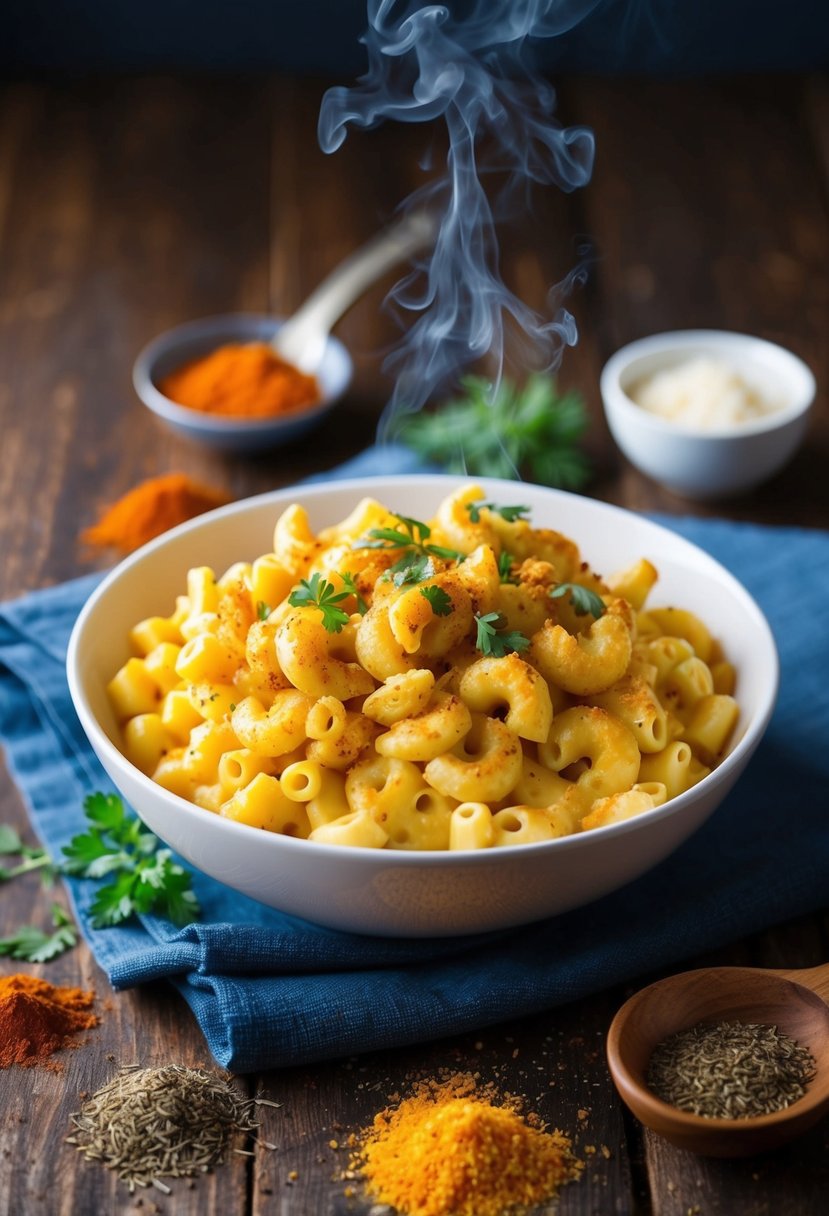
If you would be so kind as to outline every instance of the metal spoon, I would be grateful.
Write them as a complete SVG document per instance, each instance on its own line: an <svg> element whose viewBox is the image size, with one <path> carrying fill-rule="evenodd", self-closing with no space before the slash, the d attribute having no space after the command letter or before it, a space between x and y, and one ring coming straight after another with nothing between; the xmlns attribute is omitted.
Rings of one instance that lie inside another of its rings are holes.
<svg viewBox="0 0 829 1216"><path fill-rule="evenodd" d="M435 217L428 212L412 212L371 239L347 258L321 282L304 303L281 327L272 340L272 346L281 357L307 373L315 372L320 363L331 328L363 292L391 267L432 242L436 234L437 224Z"/></svg>
<svg viewBox="0 0 829 1216"><path fill-rule="evenodd" d="M618 1010L608 1032L607 1054L611 1075L625 1103L641 1122L679 1147L700 1154L719 1157L746 1156L779 1146L814 1125L829 1107L829 964L806 970L773 970L743 967L706 968L682 973L657 982L635 994ZM723 1020L772 1025L810 1050L817 1064L816 1075L802 1098L776 1113L743 1119L707 1118L688 1113L660 1100L647 1086L645 1077L651 1054L659 1042L700 1022L713 1023Z"/></svg>

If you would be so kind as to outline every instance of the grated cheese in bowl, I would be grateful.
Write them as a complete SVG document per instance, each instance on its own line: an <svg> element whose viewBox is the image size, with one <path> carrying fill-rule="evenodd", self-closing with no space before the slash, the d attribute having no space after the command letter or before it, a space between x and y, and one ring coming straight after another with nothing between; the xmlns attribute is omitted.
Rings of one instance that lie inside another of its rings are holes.
<svg viewBox="0 0 829 1216"><path fill-rule="evenodd" d="M670 368L657 372L633 385L627 395L641 408L657 416L700 430L709 430L756 421L780 408L782 404L761 393L724 360L708 356L696 356Z"/></svg>

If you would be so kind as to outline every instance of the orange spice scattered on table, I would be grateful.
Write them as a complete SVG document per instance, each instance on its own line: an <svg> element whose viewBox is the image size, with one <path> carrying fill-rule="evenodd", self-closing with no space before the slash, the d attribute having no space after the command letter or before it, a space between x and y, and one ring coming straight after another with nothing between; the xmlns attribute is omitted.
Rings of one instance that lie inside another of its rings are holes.
<svg viewBox="0 0 829 1216"><path fill-rule="evenodd" d="M481 1084L470 1073L459 1073L443 1080L433 1079L416 1083L410 1096L376 1114L373 1124L360 1135L350 1165L361 1174L373 1199L390 1205L409 1216L495 1216L527 1210L553 1197L562 1185L578 1176L584 1165L574 1157L569 1139L561 1131L548 1131L539 1119L521 1114L519 1101L509 1095L499 1095L494 1086Z"/></svg>
<svg viewBox="0 0 829 1216"><path fill-rule="evenodd" d="M266 418L291 413L314 404L319 400L320 392L316 379L281 359L267 343L229 343L196 360L190 362L160 380L157 386L164 395L178 404L191 409L219 416L253 418Z"/></svg>
<svg viewBox="0 0 829 1216"><path fill-rule="evenodd" d="M224 505L230 501L230 496L223 491L197 482L184 473L173 472L143 481L104 510L96 523L81 533L81 541L95 548L112 548L127 554L173 527L213 508Z"/></svg>
<svg viewBox="0 0 829 1216"><path fill-rule="evenodd" d="M78 1045L74 1041L78 1034L97 1025L98 1017L91 1011L95 993L75 987L62 987L26 974L15 974L0 978L0 1069L16 1064L29 1067L45 1063L58 1049Z"/></svg>

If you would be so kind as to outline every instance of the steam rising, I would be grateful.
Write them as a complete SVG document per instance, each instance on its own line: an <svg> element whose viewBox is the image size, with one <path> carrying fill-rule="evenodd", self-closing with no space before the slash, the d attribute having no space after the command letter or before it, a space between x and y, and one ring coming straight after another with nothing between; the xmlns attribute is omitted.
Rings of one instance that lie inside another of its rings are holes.
<svg viewBox="0 0 829 1216"><path fill-rule="evenodd" d="M601 0L474 0L467 4L429 4L411 0L368 0L368 70L353 88L331 88L323 98L319 121L319 142L328 153L342 146L349 125L370 129L388 119L415 124L443 119L448 137L446 171L417 190L400 207L405 211L427 209L440 215L435 248L391 291L391 300L416 316L401 344L384 364L397 378L380 430L386 432L401 413L417 411L448 378L488 355L498 378L503 367L506 335L521 334L524 357L536 367L557 367L564 346L576 343L574 318L563 308L550 318L540 315L508 290L500 277L496 220L515 211L516 197L527 193L532 184L556 184L567 192L588 183L595 149L592 133L585 127L563 128L554 118L556 91L529 66L533 40L563 34L589 14ZM490 201L481 177L495 171L506 176L507 185Z"/></svg>

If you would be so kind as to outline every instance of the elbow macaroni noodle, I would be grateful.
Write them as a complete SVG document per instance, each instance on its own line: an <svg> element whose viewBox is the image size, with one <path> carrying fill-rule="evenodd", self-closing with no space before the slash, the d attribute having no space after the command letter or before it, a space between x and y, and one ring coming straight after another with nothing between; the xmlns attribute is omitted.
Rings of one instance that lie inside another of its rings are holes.
<svg viewBox="0 0 829 1216"><path fill-rule="evenodd" d="M261 830L342 846L420 850L496 848L543 841L607 826L645 813L696 785L722 759L738 719L734 670L702 620L682 607L647 606L658 572L645 557L604 580L584 563L574 540L484 502L481 489L470 483L445 499L427 531L411 535L421 563L398 572L407 547L367 539L411 523L367 497L346 518L314 535L302 505L291 505L275 523L273 551L218 575L207 567L192 568L170 616L144 619L129 632L133 654L111 680L107 690L129 760L165 788L211 812ZM292 596L315 578L338 607L333 625L320 603ZM601 597L595 612L580 612L575 598L552 592L564 582ZM504 635L507 646L481 644L478 622L486 615Z"/></svg>

